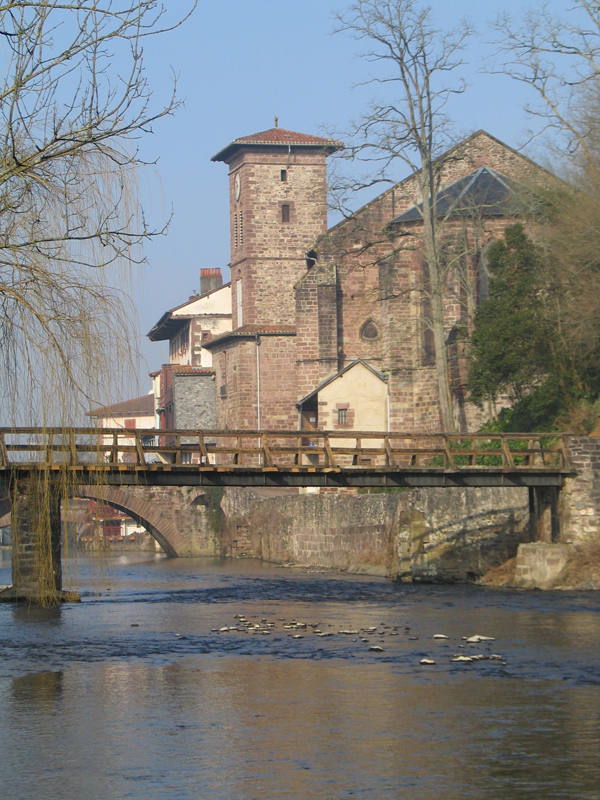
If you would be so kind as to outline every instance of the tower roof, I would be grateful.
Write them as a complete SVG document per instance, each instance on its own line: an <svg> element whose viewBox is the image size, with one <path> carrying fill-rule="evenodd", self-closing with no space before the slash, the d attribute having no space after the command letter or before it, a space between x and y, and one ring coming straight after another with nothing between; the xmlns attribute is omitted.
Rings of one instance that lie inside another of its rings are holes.
<svg viewBox="0 0 600 800"><path fill-rule="evenodd" d="M211 158L212 161L219 161L228 162L232 155L240 148L255 147L276 147L313 148L325 150L328 154L342 148L342 143L334 139L296 132L275 127L270 129L235 139Z"/></svg>

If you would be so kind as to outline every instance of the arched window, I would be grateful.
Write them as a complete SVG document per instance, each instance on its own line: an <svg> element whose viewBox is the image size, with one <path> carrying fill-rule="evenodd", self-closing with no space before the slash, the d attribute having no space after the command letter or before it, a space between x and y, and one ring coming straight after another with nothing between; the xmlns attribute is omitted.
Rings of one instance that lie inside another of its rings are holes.
<svg viewBox="0 0 600 800"><path fill-rule="evenodd" d="M379 337L379 333L378 329L376 325L372 319L368 319L362 326L360 330L360 336L363 340L370 341L375 340Z"/></svg>

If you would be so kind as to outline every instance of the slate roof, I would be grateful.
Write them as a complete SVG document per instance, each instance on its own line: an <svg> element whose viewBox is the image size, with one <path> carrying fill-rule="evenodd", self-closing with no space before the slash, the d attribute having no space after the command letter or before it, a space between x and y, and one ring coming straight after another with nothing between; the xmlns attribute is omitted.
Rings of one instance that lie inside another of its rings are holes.
<svg viewBox="0 0 600 800"><path fill-rule="evenodd" d="M146 395L107 406L100 407L89 411L86 416L99 418L104 417L129 416L152 416L154 413L154 394L146 394Z"/></svg>
<svg viewBox="0 0 600 800"><path fill-rule="evenodd" d="M222 161L226 162L237 149L243 146L263 147L267 146L289 146L307 148L318 148L325 149L329 154L343 147L342 143L336 140L297 132L276 127L263 131L235 139L211 158L211 161Z"/></svg>
<svg viewBox="0 0 600 800"><path fill-rule="evenodd" d="M501 175L491 168L483 166L446 187L438 193L436 203L437 216L442 218L480 215L486 217L500 217L511 216L515 211L515 198L518 186L515 182ZM421 221L423 204L419 204L393 219L389 224L394 225Z"/></svg>

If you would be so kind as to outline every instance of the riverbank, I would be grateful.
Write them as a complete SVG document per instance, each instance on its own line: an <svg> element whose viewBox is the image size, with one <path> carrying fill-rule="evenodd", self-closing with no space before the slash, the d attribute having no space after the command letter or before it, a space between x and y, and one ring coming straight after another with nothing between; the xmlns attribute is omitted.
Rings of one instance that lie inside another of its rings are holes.
<svg viewBox="0 0 600 800"><path fill-rule="evenodd" d="M600 590L600 542L591 542L587 544L556 544L532 543L520 546L515 557L487 571L478 582L483 586L499 588L552 590L570 591L577 590Z"/></svg>
<svg viewBox="0 0 600 800"><path fill-rule="evenodd" d="M487 587L523 589L600 590L600 543L592 531L587 531L579 541L554 543L530 542L528 494L526 489L453 489L451 493L446 489L420 489L377 493L341 492L278 495L274 490L226 489L222 502L222 527L217 536L223 556L254 557L276 564L308 568L343 570L350 573L376 575L406 582L441 583L477 583Z"/></svg>
<svg viewBox="0 0 600 800"><path fill-rule="evenodd" d="M273 491L227 488L221 503L223 514L216 536L222 556L259 558L272 563L292 566L341 570L357 574L370 574L409 582L474 583L489 570L516 556L518 545L526 540L529 515L527 490L518 488L424 489L371 493L344 491L279 495Z"/></svg>

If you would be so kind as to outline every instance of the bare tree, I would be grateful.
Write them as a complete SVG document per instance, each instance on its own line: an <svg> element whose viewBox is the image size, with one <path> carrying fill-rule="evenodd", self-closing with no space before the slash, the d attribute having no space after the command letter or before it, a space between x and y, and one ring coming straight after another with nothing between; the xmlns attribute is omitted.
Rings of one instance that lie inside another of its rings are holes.
<svg viewBox="0 0 600 800"><path fill-rule="evenodd" d="M57 397L63 409L76 398L83 400L96 395L114 361L106 362L107 352L118 338L123 348L130 312L123 286L128 267L143 260L142 244L149 238L164 233L164 222L153 228L147 221L137 195L137 171L145 164L138 141L151 131L155 122L173 113L178 105L174 80L171 94L161 103L155 103L144 65L143 41L181 25L191 14L198 0L190 0L186 10L174 14L156 0L79 0L75 2L14 0L0 3L0 51L4 70L0 85L0 393L5 413L7 405L14 411L37 398Z"/></svg>
<svg viewBox="0 0 600 800"><path fill-rule="evenodd" d="M598 124L597 113L582 112L581 101L591 89L597 95L600 72L600 5L590 0L572 0L571 9L561 18L557 18L545 3L540 9L527 11L523 20L516 22L507 14L500 15L494 26L500 37L498 41L499 71L524 84L536 94L538 103L533 102L526 107L537 123L533 136L549 133L554 134L554 140L565 153L579 152L592 162L598 162Z"/></svg>
<svg viewBox="0 0 600 800"><path fill-rule="evenodd" d="M368 46L362 57L383 70L363 83L375 87L380 93L355 126L347 156L368 166L369 174L367 181L355 181L352 188L359 188L383 181L392 182L389 172L399 164L416 174L418 190L415 202L423 217L422 250L428 268L429 284L428 290L441 423L444 429L450 431L455 429L449 374L444 313L444 278L448 263L442 251L443 224L436 207L442 172L449 165L444 156L451 143L451 125L445 111L450 96L464 92L465 84L456 74L463 62L460 54L471 31L467 22L462 22L454 31L440 31L434 27L430 8L414 0L358 0L337 17L338 31L348 32Z"/></svg>
<svg viewBox="0 0 600 800"><path fill-rule="evenodd" d="M526 14L523 20L515 21L505 14L497 20L499 69L532 90L535 100L527 108L537 125L531 136L544 136L556 154L555 162L566 179L565 183L549 187L542 206L549 212L538 234L546 248L546 271L548 306L565 355L556 361L565 365L564 380L573 394L582 396L600 381L597 368L600 337L598 292L600 284L600 227L600 117L600 5L590 0L573 0L568 12L561 19L547 6Z"/></svg>

